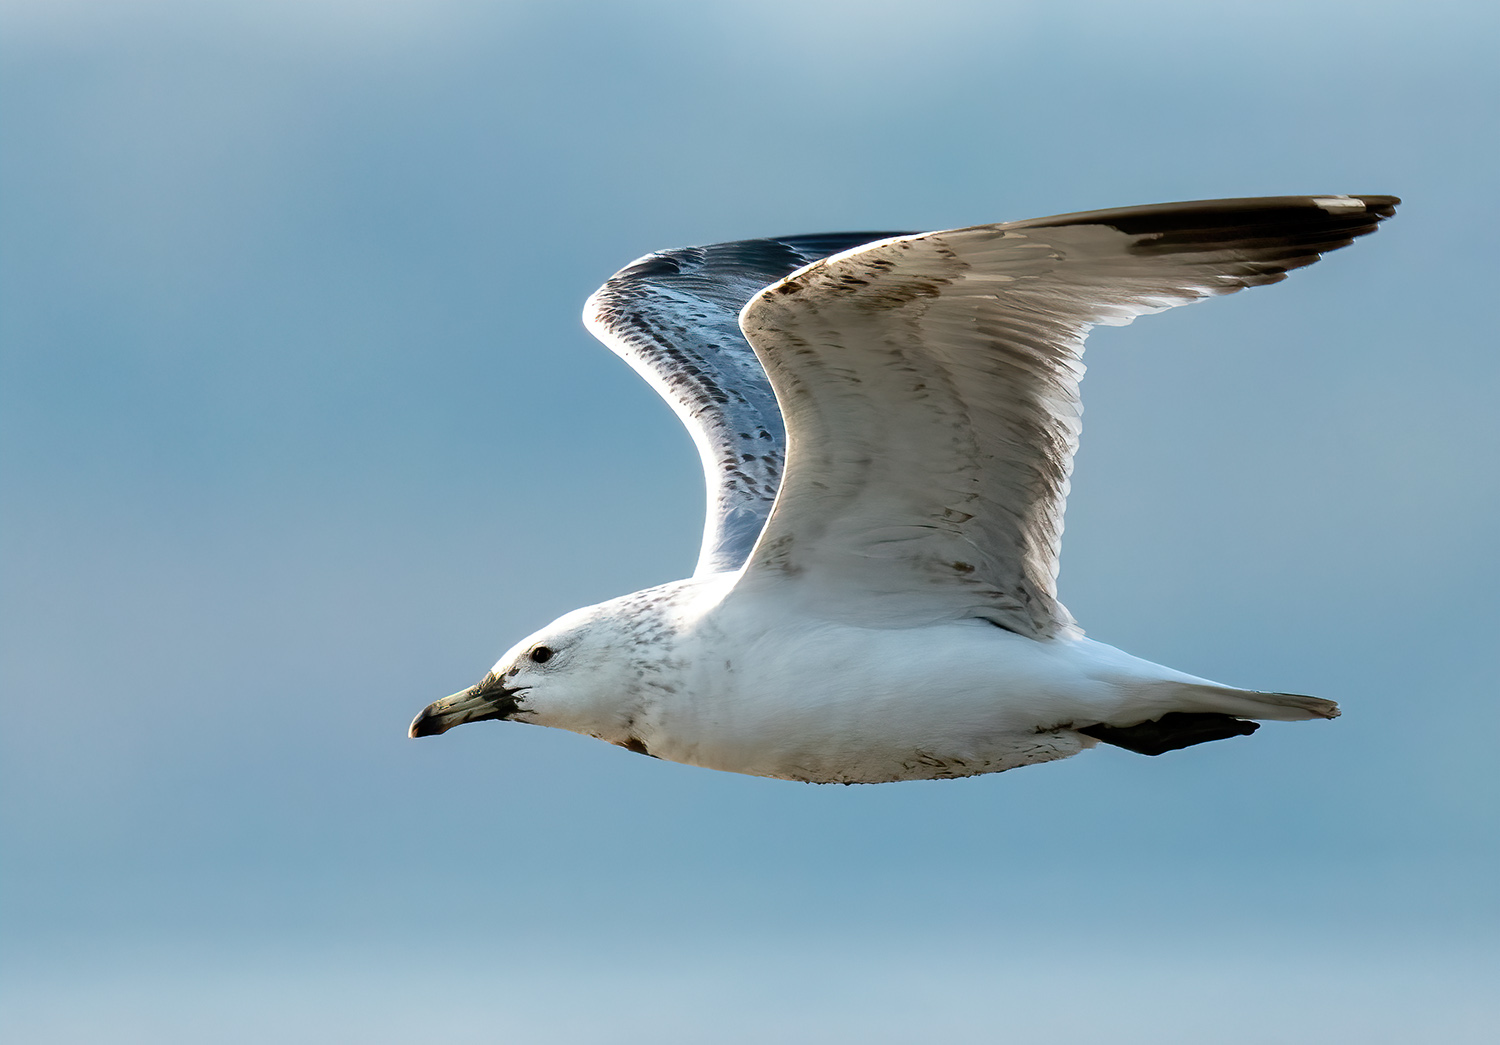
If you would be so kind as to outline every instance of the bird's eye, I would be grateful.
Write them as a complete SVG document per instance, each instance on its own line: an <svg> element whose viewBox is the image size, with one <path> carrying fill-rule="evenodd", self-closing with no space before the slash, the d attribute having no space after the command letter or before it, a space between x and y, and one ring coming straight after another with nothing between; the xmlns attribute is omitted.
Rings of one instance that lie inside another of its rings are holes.
<svg viewBox="0 0 1500 1045"><path fill-rule="evenodd" d="M551 659L553 655L553 650L545 645L540 645L535 647L530 651L529 656L532 661L538 663L544 663Z"/></svg>

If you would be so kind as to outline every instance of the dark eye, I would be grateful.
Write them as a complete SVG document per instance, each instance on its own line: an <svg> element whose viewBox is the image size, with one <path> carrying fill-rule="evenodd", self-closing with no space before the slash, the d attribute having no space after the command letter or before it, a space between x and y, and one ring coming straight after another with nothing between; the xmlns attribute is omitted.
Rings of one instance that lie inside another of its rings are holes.
<svg viewBox="0 0 1500 1045"><path fill-rule="evenodd" d="M529 656L532 661L538 663L544 663L551 659L553 655L553 650L545 645L540 645L535 647L530 651Z"/></svg>

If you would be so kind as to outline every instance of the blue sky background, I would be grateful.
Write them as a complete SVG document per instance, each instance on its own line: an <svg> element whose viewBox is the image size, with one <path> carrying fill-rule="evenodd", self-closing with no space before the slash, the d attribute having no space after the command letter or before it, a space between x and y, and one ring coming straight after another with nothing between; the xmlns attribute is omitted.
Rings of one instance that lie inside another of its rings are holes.
<svg viewBox="0 0 1500 1045"><path fill-rule="evenodd" d="M1500 16L1477 3L881 2L642 3L298 0L9 0L0 14L3 522L4 1029L15 1042L932 1041L1481 1043L1497 1021L1496 645L1500 356L1493 343ZM1281 285L1099 332L1090 343L1086 430L1068 515L1061 594L1094 638L1223 682L1337 698L1346 716L1149 759L1114 750L973 781L829 789L664 764L561 732L483 724L418 744L403 731L424 703L469 684L513 641L563 611L690 572L700 533L702 488L691 443L663 403L580 327L582 299L615 269L650 249L760 235L861 228L931 229L1150 201L1309 192L1398 193L1408 202L1382 232Z"/></svg>

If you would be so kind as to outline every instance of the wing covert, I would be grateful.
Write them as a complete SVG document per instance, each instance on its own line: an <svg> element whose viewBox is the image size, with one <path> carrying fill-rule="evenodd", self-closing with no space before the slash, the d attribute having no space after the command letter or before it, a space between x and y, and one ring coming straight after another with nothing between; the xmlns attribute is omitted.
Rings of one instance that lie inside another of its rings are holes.
<svg viewBox="0 0 1500 1045"><path fill-rule="evenodd" d="M631 366L672 406L695 440L705 472L708 502L703 541L695 575L736 569L743 564L763 527L780 486L786 438L775 396L761 364L738 326L740 309L760 290L811 262L858 245L903 234L891 232L855 232L748 240L663 251L645 256L615 274L587 302L583 317L590 331Z"/></svg>

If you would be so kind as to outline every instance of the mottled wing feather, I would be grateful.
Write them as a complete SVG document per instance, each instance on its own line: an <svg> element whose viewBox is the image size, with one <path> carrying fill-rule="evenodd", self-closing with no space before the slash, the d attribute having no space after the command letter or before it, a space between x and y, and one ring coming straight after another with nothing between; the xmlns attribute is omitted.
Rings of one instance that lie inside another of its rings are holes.
<svg viewBox="0 0 1500 1045"><path fill-rule="evenodd" d="M877 625L975 617L1038 639L1075 629L1055 590L1064 505L1080 428L1083 339L1094 324L1122 325L1142 314L1279 279L1369 231L1395 210L1396 198L1367 196L1213 201L1095 212L911 236L858 248L809 266L754 297L741 323L769 373L788 425L788 471L779 500L740 582L744 587L797 580L802 598L826 615Z"/></svg>
<svg viewBox="0 0 1500 1045"><path fill-rule="evenodd" d="M904 233L866 232L768 238L675 249L645 256L616 274L587 301L583 318L591 331L644 377L675 410L693 436L702 460L708 493L707 517L696 574L738 569L746 560L768 517L782 478L785 438L780 412L763 368L741 332L738 313L758 291L811 262L852 247Z"/></svg>

